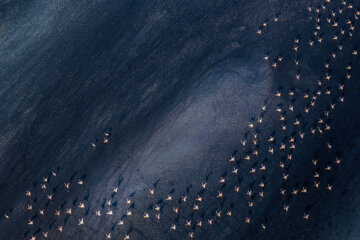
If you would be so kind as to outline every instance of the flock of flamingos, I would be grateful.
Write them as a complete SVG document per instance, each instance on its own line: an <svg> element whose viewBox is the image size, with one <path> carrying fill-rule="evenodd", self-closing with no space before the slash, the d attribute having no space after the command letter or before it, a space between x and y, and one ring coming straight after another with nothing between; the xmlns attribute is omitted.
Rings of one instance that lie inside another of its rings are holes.
<svg viewBox="0 0 360 240"><path fill-rule="evenodd" d="M331 172L339 170L342 164L341 154L337 154L328 135L332 131L331 114L347 102L343 90L351 86L352 76L352 62L358 61L358 49L349 46L357 28L360 11L347 1L338 2L336 7L327 0L318 7L308 6L306 10L314 27L310 39L292 38L292 58L276 55L264 54L262 61L270 65L273 71L279 71L284 64L293 64L297 70L293 77L294 87L288 89L280 88L270 96L272 104L264 104L256 118L252 118L248 124L248 134L239 144L239 152L229 156L224 165L224 169L229 169L230 174L225 176L211 176L218 179L215 185L205 181L192 184L199 190L196 194L184 193L180 199L172 193L159 197L156 185L148 187L142 195L148 195L147 200L153 207L143 210L134 208L137 198L131 195L123 202L119 203L115 200L120 189L117 185L110 190L103 204L98 206L87 206L88 199L52 207L55 211L49 209L54 199L59 198L66 199L66 195L52 191L54 185L61 184L65 192L78 191L86 185L86 178L71 178L68 182L58 183L57 179L59 174L55 169L40 180L41 196L34 196L31 186L24 194L27 203L24 207L24 222L19 224L27 224L29 230L24 237L31 240L59 237L67 228L82 228L90 218L106 218L115 223L100 239L132 239L131 220L137 219L145 224L155 224L163 218L176 219L167 221L167 225L162 226L175 234L180 230L187 235L181 237L196 238L197 233L239 213L227 205L215 210L211 216L187 217L179 213L186 211L195 213L200 211L205 202L214 201L226 202L225 194L233 194L247 199L247 206L242 206L254 210L267 195L266 186L272 182L266 181L266 173L269 166L278 165L282 174L277 177L283 182L277 193L282 196L283 205L282 210L285 214L293 209L291 202L299 195L308 194L312 195L324 190L329 195L337 184L330 179ZM304 161L307 169L311 169L313 177L312 183L292 186L287 184L292 177L290 170L291 164L296 156L296 149L313 138L324 138L326 143L318 147L334 153L328 162L321 162L315 157ZM297 87L306 76L302 76L301 68L302 64L301 52L311 53L313 49L320 48L325 44L333 49L322 64L322 74L304 89ZM269 20L262 22L258 29L252 31L260 38L266 33L269 26L281 23L281 17L277 16ZM266 115L278 122L272 132L260 131ZM246 177L247 174L255 176L258 182L253 186L243 186L236 180L239 176ZM302 210L303 221L311 221L312 216L311 208ZM105 132L103 142L97 144L111 144L111 132ZM241 217L244 224L253 224L251 214ZM46 198L48 202L43 206L37 206L35 199ZM259 227L259 231L266 231L268 223L264 222ZM4 215L5 221L13 221L10 212ZM96 151L98 146L90 142L92 151ZM343 76L332 75L334 69ZM338 61L347 56L348 62ZM122 235L115 231L116 228L121 229ZM47 224L41 220L48 219ZM70 225L68 221L77 222ZM211 195L207 194L211 188Z"/></svg>

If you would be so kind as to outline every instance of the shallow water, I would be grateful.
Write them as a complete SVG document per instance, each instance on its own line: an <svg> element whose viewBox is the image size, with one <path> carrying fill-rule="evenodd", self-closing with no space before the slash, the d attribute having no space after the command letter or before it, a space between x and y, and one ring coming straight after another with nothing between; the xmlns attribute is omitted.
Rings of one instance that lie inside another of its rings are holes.
<svg viewBox="0 0 360 240"><path fill-rule="evenodd" d="M331 67L332 80L323 84L331 86L332 93L338 93L337 86L344 78L346 64L352 62L351 81L345 80L344 104L339 103L331 117L331 133L312 137L308 131L305 140L298 139L293 161L285 161L290 180L284 184L279 163L286 155L277 151L273 156L269 156L267 138L272 134L276 139L276 148L282 142L288 142L290 136L283 133L275 109L280 103L288 115L287 105L292 104L300 112L287 118L291 134L299 132L291 123L299 119L304 130L310 128L336 96L324 97L325 85L313 111L307 116L303 111L304 106L303 91L316 92L318 79L324 78L323 64L337 45L330 39L333 33L330 27L322 27L324 42L311 49L308 44L315 26L314 15L307 12L307 5L318 6L321 2L276 1L157 1L8 1L0 3L0 129L0 215L10 215L10 220L1 219L0 239L29 239L33 234L41 238L41 232L49 231L49 239L105 239L105 234L111 232L115 239L130 233L132 239L184 239L193 230L197 239L356 239L358 222L357 186L359 182L357 161L359 149L359 82L358 59L349 53L359 44L358 22L353 38L343 40L344 50ZM249 121L257 120L265 103L270 110L265 113L259 131L259 156L246 161L249 149L241 146L240 141L248 137L248 146L255 131L248 128ZM185 220L192 219L194 225L199 218L206 222L219 209L223 209L223 217L212 226L185 228ZM199 212L192 211L194 202L177 203L183 194L205 197ZM124 227L115 226L129 207L123 204L132 193L135 204L132 217L126 217ZM293 47L296 36L300 37L300 69L296 69ZM251 189L258 194L260 181L265 181L264 198L246 196L246 191ZM322 169L339 155L342 159L341 165L328 173ZM314 171L321 171L321 190L317 191L312 188ZM310 194L293 196L289 192L302 186L311 188ZM227 162L233 153L240 173L233 179L233 166ZM95 217L95 210L113 209L114 216ZM158 202L162 206L160 222L154 218L154 205ZM259 167L266 163L266 173L249 174L250 169ZM265 20L270 22L261 36L257 35L256 30ZM50 176L46 192L40 189L42 177ZM270 64L279 56L285 57L276 70ZM320 160L319 169L310 165L315 156ZM282 198L279 188L286 188L290 196ZM104 132L110 132L109 143L104 145ZM351 14L346 11L339 22L344 23ZM170 230L171 222L179 225L175 234ZM152 212L151 219L142 219L143 212ZM240 185L241 195L234 194L234 185ZM70 217L63 212L70 206L74 211ZM329 184L335 185L331 194L324 189ZM209 182L206 191L200 191L203 181ZM46 208L46 217L37 214L40 208ZM233 215L226 218L224 209L232 209ZM276 90L284 92L281 99L274 97ZM113 199L112 207L103 206L107 199ZM152 197L146 192L154 186L156 194ZM78 219L84 217L86 226L78 226ZM284 213L283 204L290 204L290 212ZM303 220L304 212L310 212L310 221ZM221 190L225 197L221 201L215 197ZM50 192L55 193L52 202L45 198ZM180 205L180 214L176 215L171 210ZM225 186L218 182L221 176L227 179ZM25 197L26 190L33 191L31 199ZM85 203L86 209L76 208L80 201ZM333 2L327 9L337 9L338 3ZM175 199L170 202L164 200L169 193ZM294 77L298 70L302 76L299 82ZM252 224L245 224L244 219L250 215ZM111 194L114 186L119 186L118 194ZM248 201L254 201L256 207L248 208ZM28 219L34 219L34 226L27 226ZM55 210L62 210L62 216L54 216ZM294 88L294 99L286 93ZM80 179L85 181L84 187L75 183ZM60 225L64 226L62 234L55 229ZM31 204L35 210L26 211L27 204ZM266 53L271 56L269 61L262 60ZM331 142L332 150L326 149L326 142ZM63 185L68 182L72 184L68 191ZM280 17L277 24L271 20L276 16ZM322 14L324 24L328 12ZM266 231L261 229L261 223L266 225ZM57 173L56 177L51 176L52 171ZM356 0L355 8L360 6Z"/></svg>

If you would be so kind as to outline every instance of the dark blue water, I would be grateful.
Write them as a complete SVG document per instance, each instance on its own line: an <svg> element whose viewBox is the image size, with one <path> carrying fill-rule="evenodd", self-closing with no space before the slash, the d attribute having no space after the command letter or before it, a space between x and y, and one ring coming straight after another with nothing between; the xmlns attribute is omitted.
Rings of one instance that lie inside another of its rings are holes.
<svg viewBox="0 0 360 240"><path fill-rule="evenodd" d="M50 239L104 239L111 231L113 240L123 238L128 233L132 239L187 239L192 231L196 239L355 239L359 237L358 178L359 164L359 60L351 52L359 46L358 20L354 18L359 1L352 2L353 10L346 5L342 13L334 17L341 27L330 27L325 19L344 5L336 2L309 1L305 3L296 1L52 1L3 1L0 5L0 157L0 239L7 239L43 239L42 233L47 231ZM321 119L331 126L331 131L312 135L309 129L325 126L317 123ZM311 100L302 98L305 92L311 97L321 90L309 115L304 112ZM193 210L197 195L205 197L198 212ZM314 172L320 173L321 187L317 190L314 186ZM319 36L314 36L317 15L321 18ZM261 116L264 122L251 129L248 122L257 121ZM155 203L161 206L161 220L156 219ZM289 150L291 136L296 138L296 150ZM278 106L282 108L286 121L279 121ZM46 191L40 188L44 177L48 179ZM252 140L257 132L259 144L253 145ZM179 201L184 194L190 198L186 203ZM126 198L132 198L134 205L125 205ZM314 9L322 5L327 6L317 14ZM348 17L356 30L349 31ZM287 151L278 150L282 143L286 143ZM272 145L276 151L273 156L267 151ZM132 210L132 216L123 217L127 209ZM206 190L201 190L201 182L208 182ZM307 132L304 139L299 138L299 131ZM228 161L231 155L236 157L236 164ZM185 227L186 220L192 220L192 227ZM270 135L275 137L275 143L267 142ZM240 170L237 176L232 173L234 166ZM222 209L222 217L218 219L215 213ZM286 196L280 195L280 189L287 189ZM72 215L65 214L66 208L72 208ZM345 84L344 91L339 91L338 84ZM276 91L282 92L281 99L274 96ZM333 163L337 157L342 159L340 165ZM283 181L283 174L289 174L289 181ZM28 189L32 192L31 198L24 196ZM285 204L291 206L288 212L282 210ZM221 177L227 178L225 184L218 183ZM330 103L336 103L335 111L329 108ZM224 193L224 198L216 198L219 191ZM77 208L81 201L86 205L84 209ZM178 227L174 233L170 228L173 223ZM333 76L330 81L324 80L326 74ZM142 218L145 212L151 214L149 219ZM297 119L301 122L299 127L292 125ZM234 192L234 186L240 186L240 193ZM300 192L303 186L309 190L306 194ZM253 190L254 196L245 195L248 190ZM39 209L45 209L45 216L39 215ZM339 36L339 41L331 40L334 34ZM251 218L250 224L244 223L246 216ZM86 225L77 226L82 217ZM324 111L331 111L330 118L324 115ZM318 159L319 165L312 165L313 159ZM332 191L325 190L328 185L334 186ZM154 187L155 195L146 193ZM330 63L330 69L323 68L326 62ZM310 214L309 221L303 218L304 214ZM352 67L351 71L344 69L349 63ZM287 132L281 129L282 124L287 125ZM240 142L248 138L245 148ZM102 211L101 218L95 215L98 210ZM294 154L293 160L287 159L288 154ZM251 161L244 160L246 155L251 155ZM54 194L52 200L47 199L47 194ZM213 226L206 222L214 217ZM309 47L309 41L315 41L314 47ZM326 96L325 90L331 90L331 96ZM58 226L63 226L62 233L56 230ZM300 45L297 53L291 48ZM338 54L334 60L331 55L334 51ZM294 114L287 108L294 105ZM111 198L111 207L104 204ZM177 206L180 210L177 215L173 211ZM114 215L105 215L110 208ZM261 182L265 182L265 188L258 187ZM256 34L257 29L262 29L262 35ZM270 56L268 61L262 60L265 55ZM298 68L294 62L297 58L300 62ZM267 171L259 170L263 163ZM64 183L70 183L70 189L65 188ZM114 187L118 187L118 193L112 193ZM279 167L280 162L286 163L284 168ZM165 200L168 195L174 198L170 201ZM256 149L260 152L257 156L252 153ZM343 37L339 31L347 29ZM255 167L256 174L248 174ZM121 219L124 226L116 226ZM195 225L202 220L202 228ZM53 215L60 209L61 216ZM262 105L268 106L262 114ZM290 194L298 188L299 194ZM232 212L231 217L226 215L227 210ZM314 7L309 13L306 6ZM275 60L277 68L270 66ZM349 72L352 79L345 79ZM299 45L293 42L299 37ZM300 73L300 81L294 77ZM344 95L344 103L338 101ZM35 225L27 225L32 219ZM316 42L321 36L323 43ZM76 184L81 178L83 185ZM292 98L289 91L296 92ZM269 26L260 26L267 21ZM330 164L331 170L324 170ZM338 50L340 43L344 49Z"/></svg>

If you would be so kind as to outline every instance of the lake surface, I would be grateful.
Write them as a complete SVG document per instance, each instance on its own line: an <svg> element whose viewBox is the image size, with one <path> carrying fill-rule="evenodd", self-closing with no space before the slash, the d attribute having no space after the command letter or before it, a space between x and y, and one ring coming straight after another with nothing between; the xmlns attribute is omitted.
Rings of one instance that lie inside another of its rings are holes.
<svg viewBox="0 0 360 240"><path fill-rule="evenodd" d="M0 239L44 239L43 233L48 232L48 239L105 239L110 232L113 239L122 239L128 234L131 239L188 239L193 232L195 239L359 239L359 159L360 147L359 128L360 110L359 55L354 54L360 44L359 25L356 13L360 5L358 1L347 3L316 1L198 1L83 1L8 0L0 3L0 224ZM184 196L189 197L186 202L180 200ZM296 148L291 149L293 137ZM72 215L65 213L71 207ZM206 190L200 185L207 182ZM177 231L170 229L174 223ZM78 225L81 218L85 225ZM38 213L42 208L45 216ZM336 21L339 27L331 26Z"/></svg>

